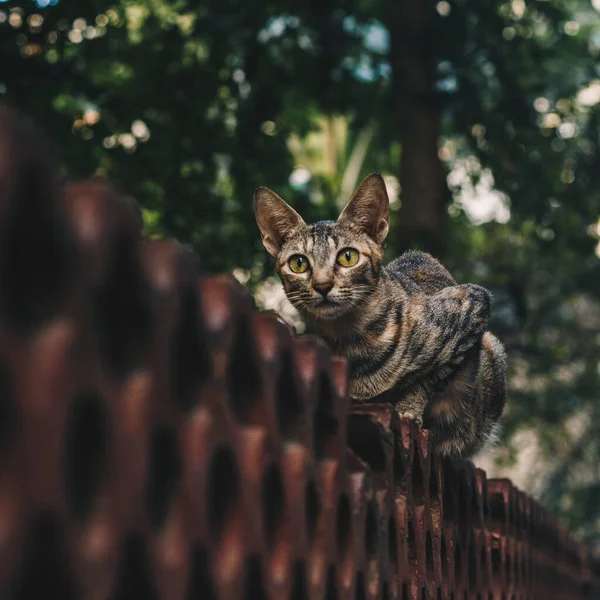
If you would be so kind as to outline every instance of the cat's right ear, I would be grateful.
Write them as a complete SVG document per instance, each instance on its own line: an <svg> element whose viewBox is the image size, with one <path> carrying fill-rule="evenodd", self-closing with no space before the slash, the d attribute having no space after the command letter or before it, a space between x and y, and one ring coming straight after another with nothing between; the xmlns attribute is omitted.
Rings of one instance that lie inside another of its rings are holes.
<svg viewBox="0 0 600 600"><path fill-rule="evenodd" d="M305 223L298 213L293 209L279 196L271 190L265 187L259 187L254 193L254 210L257 223L260 230L263 244L268 253L274 257L278 255L283 244L293 231Z"/></svg>
<svg viewBox="0 0 600 600"><path fill-rule="evenodd" d="M361 229L376 241L380 246L384 244L389 228L389 201L384 180L379 174L371 174L360 185L338 218L338 222L349 222Z"/></svg>

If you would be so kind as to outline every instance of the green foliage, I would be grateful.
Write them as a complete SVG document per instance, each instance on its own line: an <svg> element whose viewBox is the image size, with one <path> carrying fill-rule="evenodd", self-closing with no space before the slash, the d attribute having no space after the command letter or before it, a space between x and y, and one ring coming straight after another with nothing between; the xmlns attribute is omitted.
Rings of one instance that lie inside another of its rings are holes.
<svg viewBox="0 0 600 600"><path fill-rule="evenodd" d="M9 102L35 117L52 139L71 177L106 174L142 205L148 235L171 235L194 245L206 271L245 269L253 286L269 275L252 214L252 193L258 185L270 185L309 219L333 218L357 182L370 171L381 171L393 186L403 156L415 149L404 146L396 99L402 88L396 65L398 39L389 33L412 35L398 24L398 8L409 0L358 0L292 4L284 0L137 0L61 0L53 2L0 1L1 93ZM427 35L411 41L431 54L435 69L430 96L414 102L434 102L441 117L440 156L448 170L452 199L445 220L448 226L446 262L460 280L475 280L495 290L495 330L508 345L512 363L511 395L505 419L505 463L519 457L519 449L509 445L514 435L528 428L535 430L547 467L542 497L569 525L590 540L600 541L599 472L600 434L600 262L595 252L600 234L600 68L600 17L585 0L442 0L429 11ZM392 226L400 224L399 198L393 198ZM390 239L389 256L412 240ZM477 217L477 209L487 205L501 212ZM400 194L404 207L420 198Z"/></svg>

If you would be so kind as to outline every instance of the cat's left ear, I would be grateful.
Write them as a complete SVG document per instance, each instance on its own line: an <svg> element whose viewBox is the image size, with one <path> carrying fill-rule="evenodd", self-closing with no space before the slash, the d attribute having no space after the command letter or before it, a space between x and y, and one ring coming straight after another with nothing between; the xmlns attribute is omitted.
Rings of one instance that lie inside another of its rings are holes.
<svg viewBox="0 0 600 600"><path fill-rule="evenodd" d="M338 222L350 222L359 227L379 244L383 245L389 230L389 199L383 178L378 174L371 174L360 185L338 218Z"/></svg>
<svg viewBox="0 0 600 600"><path fill-rule="evenodd" d="M264 247L271 256L276 257L279 253L284 242L294 230L305 224L301 216L273 191L265 187L259 187L254 194L254 210L256 219L261 235Z"/></svg>

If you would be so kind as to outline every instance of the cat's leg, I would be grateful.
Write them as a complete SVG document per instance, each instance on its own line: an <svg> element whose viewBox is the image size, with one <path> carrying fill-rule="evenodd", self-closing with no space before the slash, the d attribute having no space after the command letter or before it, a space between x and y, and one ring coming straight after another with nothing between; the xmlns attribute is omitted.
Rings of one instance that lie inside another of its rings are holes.
<svg viewBox="0 0 600 600"><path fill-rule="evenodd" d="M429 399L430 394L428 388L423 384L415 384L403 393L400 400L395 403L395 408L399 415L413 420L420 429L423 424L423 417L425 409Z"/></svg>
<svg viewBox="0 0 600 600"><path fill-rule="evenodd" d="M466 354L480 343L487 326L490 312L491 296L489 292L480 286L465 284L443 289L432 296L429 308L428 320L420 325L432 333L433 343L427 344L417 362L423 364L427 355L437 348L437 353L428 365L429 374L409 387L395 406L399 414L414 419L419 427L423 426L424 415L431 414L430 399L435 396L428 385L447 377L458 369L461 377L453 377L445 395L447 403L438 403L438 407L447 406L450 411L455 410L455 416L467 416L456 430L472 433L472 437L478 437L476 421L481 421L481 407L468 406L476 402L477 393L471 385L476 383L477 361L466 361L472 363L464 365ZM440 447L457 449L462 443L460 436L455 440L440 440ZM444 424L438 422L438 434L445 429ZM462 453L458 449L455 454Z"/></svg>
<svg viewBox="0 0 600 600"><path fill-rule="evenodd" d="M443 289L430 297L430 304L433 318L442 331L446 340L447 351L450 356L463 355L478 342L487 328L490 315L492 297L490 292L483 287L473 284L463 284Z"/></svg>
<svg viewBox="0 0 600 600"><path fill-rule="evenodd" d="M497 422L502 412L506 397L506 357L502 345L491 333L486 332L481 342L471 350L462 365L450 380L445 388L433 394L425 410L424 421L426 427L431 430L433 443L437 452L455 458L470 458L494 441L494 432L498 429Z"/></svg>
<svg viewBox="0 0 600 600"><path fill-rule="evenodd" d="M446 288L430 296L428 306L420 315L420 327L429 334L431 342L421 349L422 355L418 361L422 366L427 358L426 374L422 372L420 376L433 374L437 380L442 379L452 373L463 361L468 351L480 342L488 324L491 305L491 293L481 286L470 284L463 284Z"/></svg>

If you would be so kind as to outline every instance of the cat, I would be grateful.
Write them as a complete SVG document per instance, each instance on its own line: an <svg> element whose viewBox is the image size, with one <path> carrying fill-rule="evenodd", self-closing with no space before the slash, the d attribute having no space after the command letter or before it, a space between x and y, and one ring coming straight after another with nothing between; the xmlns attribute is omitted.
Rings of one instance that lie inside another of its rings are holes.
<svg viewBox="0 0 600 600"><path fill-rule="evenodd" d="M372 174L363 181L336 221L321 221L308 226L298 213L273 191L264 187L257 188L254 197L254 211L264 247L270 256L289 300L328 342L335 353L346 358L349 372L349 395L353 402L391 402L401 415L414 419L418 426L429 429L434 448L440 454L456 458L470 458L483 449L495 436L506 399L506 356L502 345L487 329L492 299L488 290L473 284L457 284L448 271L433 257L423 252L409 251L386 265L382 265L384 243L389 229L389 200L384 182L380 175Z"/></svg>

